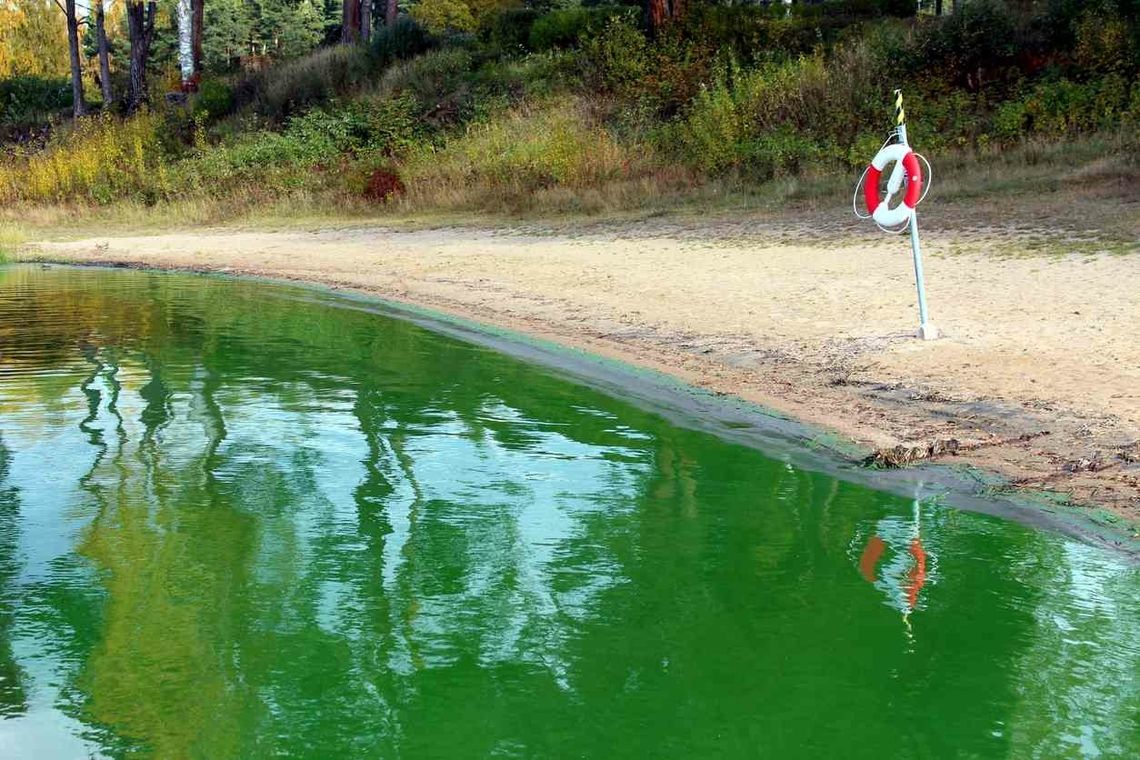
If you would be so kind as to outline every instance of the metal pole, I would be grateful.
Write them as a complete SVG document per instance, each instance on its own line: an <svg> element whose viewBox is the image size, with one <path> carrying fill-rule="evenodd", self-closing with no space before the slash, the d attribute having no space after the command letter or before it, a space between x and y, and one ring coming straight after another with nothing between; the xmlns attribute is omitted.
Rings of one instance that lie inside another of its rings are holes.
<svg viewBox="0 0 1140 760"><path fill-rule="evenodd" d="M924 278L921 250L917 225L917 212L912 210L910 221L910 235L915 275L920 319L918 337L924 340L932 340L938 337L937 329L929 322L925 291ZM905 120L905 113L901 90L895 90L895 115L899 140L904 145L909 145Z"/></svg>

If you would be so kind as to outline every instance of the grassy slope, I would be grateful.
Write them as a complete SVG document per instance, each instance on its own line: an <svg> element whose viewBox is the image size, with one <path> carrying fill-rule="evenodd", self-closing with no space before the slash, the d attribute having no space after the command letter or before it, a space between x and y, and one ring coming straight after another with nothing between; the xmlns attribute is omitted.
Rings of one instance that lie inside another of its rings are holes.
<svg viewBox="0 0 1140 760"><path fill-rule="evenodd" d="M173 109L124 122L94 121L62 130L44 152L0 160L0 220L10 236L77 235L225 224L279 227L376 222L399 226L468 223L497 225L539 219L554 224L657 216L796 219L806 215L831 228L849 218L851 185L879 142L886 120L879 86L851 79L851 70L875 70L875 62L921 40L900 23L882 21L831 51L725 69L723 50L711 56L690 42L651 44L628 23L583 38L582 50L505 56L470 47L446 47L387 65L359 50L337 46L273 69L238 88L247 100L219 106L204 93L189 111ZM993 225L1125 251L1139 238L1140 163L1133 120L1140 115L1140 88L1115 73L999 87L995 94L968 93L934 77L913 84L912 140L933 162L934 180L925 215L927 225L959 230ZM384 202L367 199L363 190L377 169L400 177L407 191Z"/></svg>

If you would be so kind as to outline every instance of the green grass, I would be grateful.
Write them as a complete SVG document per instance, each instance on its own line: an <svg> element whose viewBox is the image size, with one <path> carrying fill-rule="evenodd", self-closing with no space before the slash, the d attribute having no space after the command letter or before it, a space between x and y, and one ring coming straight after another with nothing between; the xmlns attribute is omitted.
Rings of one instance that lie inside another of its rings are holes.
<svg viewBox="0 0 1140 760"><path fill-rule="evenodd" d="M22 245L27 241L27 237L22 228L14 223L0 221L0 264L6 263L15 257Z"/></svg>

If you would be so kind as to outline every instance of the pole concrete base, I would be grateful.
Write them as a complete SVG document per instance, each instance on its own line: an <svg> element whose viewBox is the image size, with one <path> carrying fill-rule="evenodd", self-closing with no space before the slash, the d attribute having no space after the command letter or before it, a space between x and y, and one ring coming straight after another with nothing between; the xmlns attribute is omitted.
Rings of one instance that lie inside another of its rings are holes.
<svg viewBox="0 0 1140 760"><path fill-rule="evenodd" d="M938 330L933 324L925 323L919 326L916 336L920 339L926 341L938 339L941 336Z"/></svg>

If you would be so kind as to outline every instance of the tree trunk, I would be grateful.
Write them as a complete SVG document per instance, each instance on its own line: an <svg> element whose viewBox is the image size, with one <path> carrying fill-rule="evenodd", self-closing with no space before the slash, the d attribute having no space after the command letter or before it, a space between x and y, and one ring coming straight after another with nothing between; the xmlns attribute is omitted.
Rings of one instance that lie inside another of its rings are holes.
<svg viewBox="0 0 1140 760"><path fill-rule="evenodd" d="M146 67L153 38L156 6L155 1L151 0L144 6L142 0L128 0L127 5L128 28L130 45L130 63L129 70L130 78L127 102L127 112L132 114L146 103L148 95L146 77Z"/></svg>
<svg viewBox="0 0 1140 760"><path fill-rule="evenodd" d="M87 113L87 107L83 90L82 73L80 59L78 25L75 0L66 0L65 12L67 25L73 99L73 115L77 118Z"/></svg>
<svg viewBox="0 0 1140 760"><path fill-rule="evenodd" d="M385 24L388 26L392 26L396 23L398 15L398 0L386 0L385 17Z"/></svg>
<svg viewBox="0 0 1140 760"><path fill-rule="evenodd" d="M652 34L657 34L665 24L668 17L668 0L647 0L647 6L646 10L649 29Z"/></svg>
<svg viewBox="0 0 1140 760"><path fill-rule="evenodd" d="M670 21L677 21L682 19L685 14L687 4L686 0L672 0L670 10Z"/></svg>
<svg viewBox="0 0 1140 760"><path fill-rule="evenodd" d="M351 44L358 41L360 26L360 15L361 7L360 0L344 0L342 7L342 44Z"/></svg>
<svg viewBox="0 0 1140 760"><path fill-rule="evenodd" d="M361 4L360 23L360 32L361 40L367 44L370 38L370 34L372 23L372 0L360 0Z"/></svg>
<svg viewBox="0 0 1140 760"><path fill-rule="evenodd" d="M192 0L192 52L193 68L196 80L200 80L203 70L203 41L204 19L204 0Z"/></svg>
<svg viewBox="0 0 1140 760"><path fill-rule="evenodd" d="M177 55L182 89L186 93L192 89L193 70L192 53L192 0L176 0Z"/></svg>
<svg viewBox="0 0 1140 760"><path fill-rule="evenodd" d="M100 84L103 100L103 107L105 111L115 102L111 83L109 61L109 46L105 30L104 0L97 0L95 5L96 33L100 78Z"/></svg>

